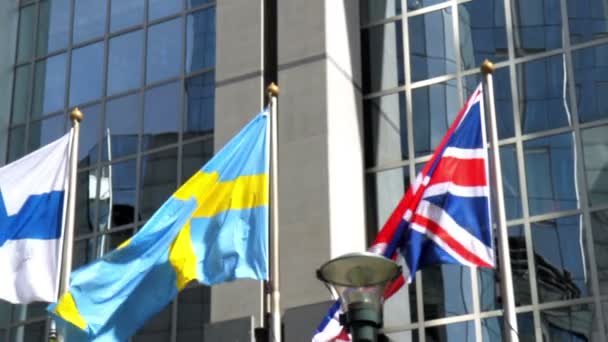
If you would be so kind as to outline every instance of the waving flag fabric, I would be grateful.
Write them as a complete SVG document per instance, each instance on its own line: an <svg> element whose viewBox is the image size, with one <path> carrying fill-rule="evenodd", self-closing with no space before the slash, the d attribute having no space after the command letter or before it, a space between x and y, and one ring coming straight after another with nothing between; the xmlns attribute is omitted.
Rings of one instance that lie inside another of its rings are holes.
<svg viewBox="0 0 608 342"><path fill-rule="evenodd" d="M63 216L67 169L69 156L69 143L70 135L67 134L61 138L0 169L0 298L13 303L26 304L35 301L53 302L57 298Z"/></svg>
<svg viewBox="0 0 608 342"><path fill-rule="evenodd" d="M487 148L483 107L483 92L480 84L460 112L430 159L419 174L381 230L369 250L395 260L399 251L405 260L404 274L389 286L384 295L385 301L403 286L406 281L411 283L417 270L432 264L443 263L459 264L469 266L494 267L493 240L491 230L491 222ZM349 336L339 323L338 318L341 313L340 304L335 302L313 336L313 342L338 341L350 341Z"/></svg>
<svg viewBox="0 0 608 342"><path fill-rule="evenodd" d="M126 341L150 318L174 299L178 292L193 280L209 285L241 278L266 279L268 271L267 253L268 227L268 115L262 112L253 120L202 168L172 195L142 228L139 232L112 252L100 259L72 273L70 290L59 301L48 308L67 332L68 340Z"/></svg>

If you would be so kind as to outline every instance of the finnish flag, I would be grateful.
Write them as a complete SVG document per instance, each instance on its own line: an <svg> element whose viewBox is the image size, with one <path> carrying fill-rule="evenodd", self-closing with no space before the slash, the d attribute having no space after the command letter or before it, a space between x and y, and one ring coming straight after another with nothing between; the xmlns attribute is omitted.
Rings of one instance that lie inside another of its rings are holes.
<svg viewBox="0 0 608 342"><path fill-rule="evenodd" d="M57 298L60 269L60 258L65 207L64 201L67 197L67 181L70 138L70 133L61 138L33 152L10 164L0 168L0 299L15 303L25 304L36 301L54 302Z"/></svg>

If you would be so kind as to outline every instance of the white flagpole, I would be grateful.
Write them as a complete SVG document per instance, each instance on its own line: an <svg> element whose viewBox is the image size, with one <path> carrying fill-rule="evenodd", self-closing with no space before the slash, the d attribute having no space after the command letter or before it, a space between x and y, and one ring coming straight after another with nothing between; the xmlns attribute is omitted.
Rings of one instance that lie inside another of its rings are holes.
<svg viewBox="0 0 608 342"><path fill-rule="evenodd" d="M270 297L270 318L269 341L282 342L282 331L280 301L279 282L279 216L278 205L279 201L278 190L278 132L277 109L277 100L279 92L277 84L271 83L267 89L269 95L270 127L270 214L269 259L270 277L269 285Z"/></svg>
<svg viewBox="0 0 608 342"><path fill-rule="evenodd" d="M79 137L80 123L83 119L83 113L76 107L70 114L73 125L72 143L70 153L69 178L67 217L63 243L62 262L60 281L60 296L68 291L70 284L69 279L72 268L72 260L75 222L75 209L77 193L77 168L79 145ZM60 331L57 337L57 341L62 342L65 340Z"/></svg>
<svg viewBox="0 0 608 342"><path fill-rule="evenodd" d="M501 167L498 143L498 139L492 74L495 68L492 62L486 60L481 64L481 69L483 76L483 86L485 110L489 125L489 130L491 150L491 176L492 180L495 208L495 222L497 226L498 238L498 249L501 273L501 284L504 313L503 317L504 329L504 335L507 342L515 342L519 341L516 315L515 308L514 291L511 266L510 252L508 238L503 190Z"/></svg>

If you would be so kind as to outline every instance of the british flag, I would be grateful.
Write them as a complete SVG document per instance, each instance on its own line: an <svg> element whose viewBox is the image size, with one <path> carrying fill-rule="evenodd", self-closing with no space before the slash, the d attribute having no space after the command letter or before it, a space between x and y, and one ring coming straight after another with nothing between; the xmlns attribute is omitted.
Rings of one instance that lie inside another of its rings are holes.
<svg viewBox="0 0 608 342"><path fill-rule="evenodd" d="M384 294L385 300L389 298L407 282L411 282L417 270L432 264L446 263L470 266L494 267L495 263L492 237L487 148L485 128L482 85L480 84L465 104L430 159L419 174L378 234L369 250L395 260L400 252L405 262L403 266L404 273L387 288ZM340 302L335 302L313 335L313 342L340 341L350 341L349 333L339 324Z"/></svg>

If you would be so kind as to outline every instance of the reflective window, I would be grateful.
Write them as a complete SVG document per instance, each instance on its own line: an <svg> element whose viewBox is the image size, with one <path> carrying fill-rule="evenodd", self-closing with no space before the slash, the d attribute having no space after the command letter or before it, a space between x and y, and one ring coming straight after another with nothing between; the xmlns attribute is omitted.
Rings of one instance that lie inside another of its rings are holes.
<svg viewBox="0 0 608 342"><path fill-rule="evenodd" d="M599 280L599 288L600 294L604 295L608 294L608 210L604 210L591 213L591 219L593 238L595 259L597 266L597 272Z"/></svg>
<svg viewBox="0 0 608 342"><path fill-rule="evenodd" d="M184 128L184 139L200 135L208 134L212 132L214 127L214 108L215 86L214 72L211 72L189 79L185 82L186 110L186 116Z"/></svg>
<svg viewBox="0 0 608 342"><path fill-rule="evenodd" d="M42 56L67 47L69 35L69 31L70 19L69 15L70 11L70 0L47 0L40 2L40 15L38 24L37 55Z"/></svg>
<svg viewBox="0 0 608 342"><path fill-rule="evenodd" d="M194 8L211 2L211 0L186 0L186 4L188 8Z"/></svg>
<svg viewBox="0 0 608 342"><path fill-rule="evenodd" d="M77 236L91 233L95 231L97 226L95 222L95 205L97 201L97 176L95 170L80 171L77 176L77 187L76 206L79 210L76 210L75 227L75 235ZM88 240L75 244L74 253L75 260L80 260L84 263L90 261L89 257L93 257L95 252L94 240ZM76 251L78 248L81 252L79 253ZM75 264L73 267L76 268Z"/></svg>
<svg viewBox="0 0 608 342"><path fill-rule="evenodd" d="M102 94L102 88L104 49L103 41L74 50L73 49L71 64L70 91L70 106L72 106L87 102L100 98Z"/></svg>
<svg viewBox="0 0 608 342"><path fill-rule="evenodd" d="M374 234L370 237L373 239L378 231L386 221L399 201L403 196L410 185L409 168L405 167L368 174L366 178L367 200L368 215L367 217L369 230Z"/></svg>
<svg viewBox="0 0 608 342"><path fill-rule="evenodd" d="M31 66L29 64L17 68L15 72L15 77L14 84L11 123L16 124L25 122L27 116L28 104L30 97L30 86Z"/></svg>
<svg viewBox="0 0 608 342"><path fill-rule="evenodd" d="M182 0L175 0L171 1L163 0L148 0L148 16L150 21L166 16L168 16L176 13L182 9Z"/></svg>
<svg viewBox="0 0 608 342"><path fill-rule="evenodd" d="M114 250L133 235L133 229L129 229L123 230L121 230L103 234L97 238L97 252L98 258L109 252ZM101 214L108 215L105 211ZM103 220L107 220L107 218L99 218ZM102 210L106 208L102 207L99 209Z"/></svg>
<svg viewBox="0 0 608 342"><path fill-rule="evenodd" d="M143 143L144 149L148 149L176 142L179 129L178 125L180 116L180 88L179 83L175 82L147 90L145 94L144 120L143 133L144 142Z"/></svg>
<svg viewBox="0 0 608 342"><path fill-rule="evenodd" d="M370 167L389 162L401 161L408 158L407 125L405 95L404 93L397 93L370 100L364 101L365 148L366 165Z"/></svg>
<svg viewBox="0 0 608 342"><path fill-rule="evenodd" d="M34 32L36 13L36 5L20 8L20 10L17 51L17 63L31 59L33 52L34 36Z"/></svg>
<svg viewBox="0 0 608 342"><path fill-rule="evenodd" d="M604 0L567 0L568 19L569 25L571 44L574 44L605 37L608 35L608 1Z"/></svg>
<svg viewBox="0 0 608 342"><path fill-rule="evenodd" d="M188 144L183 146L182 165L182 176L181 174L182 185L186 181L202 168L202 166L214 155L213 144L213 139L211 138Z"/></svg>
<svg viewBox="0 0 608 342"><path fill-rule="evenodd" d="M475 326L473 321L469 321L465 322L457 323L427 328L425 329L426 339L428 341L457 342L472 342L476 340L475 335Z"/></svg>
<svg viewBox="0 0 608 342"><path fill-rule="evenodd" d="M572 142L572 134L567 133L528 141L524 143L524 156L528 193L530 215L537 215L555 211L574 209L578 207L578 197L575 183L576 179L573 147Z"/></svg>
<svg viewBox="0 0 608 342"><path fill-rule="evenodd" d="M33 151L59 138L65 134L65 128L66 116L63 114L56 115L34 122L30 123L29 134L29 151Z"/></svg>
<svg viewBox="0 0 608 342"><path fill-rule="evenodd" d="M433 5L442 3L447 1L449 0L406 0L407 2L407 7L409 11L413 11L425 7Z"/></svg>
<svg viewBox="0 0 608 342"><path fill-rule="evenodd" d="M531 342L536 341L535 336L535 331L533 313L531 312L527 312L525 313L521 313L517 315L518 332L520 341L525 342ZM502 319L501 322L502 324Z"/></svg>
<svg viewBox="0 0 608 342"><path fill-rule="evenodd" d="M502 342L503 336L502 332L503 324L502 317L492 317L481 320L482 335L482 341ZM527 341L523 339L522 339L520 335L520 340Z"/></svg>
<svg viewBox="0 0 608 342"><path fill-rule="evenodd" d="M500 147L501 166L503 186L506 215L508 220L522 217L521 199L521 195L519 187L519 178L517 160L515 145L506 145Z"/></svg>
<svg viewBox="0 0 608 342"><path fill-rule="evenodd" d="M140 203L140 219L146 220L174 193L177 186L177 149L171 147L171 149L147 155L142 158L140 178L141 192L139 201Z"/></svg>
<svg viewBox="0 0 608 342"><path fill-rule="evenodd" d="M172 305L168 304L163 310L151 318L146 323L131 340L134 342L144 342L155 341L159 342L164 341L171 341L171 329Z"/></svg>
<svg viewBox="0 0 608 342"><path fill-rule="evenodd" d="M517 56L521 56L545 51L562 47L562 40L561 33L562 27L560 5L559 1L545 0L536 1L518 0L513 0L512 5L513 13L512 17L513 21L513 29L514 43Z"/></svg>
<svg viewBox="0 0 608 342"><path fill-rule="evenodd" d="M73 39L75 44L99 37L104 34L106 25L107 0L75 0L74 26L73 31Z"/></svg>
<svg viewBox="0 0 608 342"><path fill-rule="evenodd" d="M599 205L608 203L608 126L599 126L582 131L582 137L584 160L584 166L590 205Z"/></svg>
<svg viewBox="0 0 608 342"><path fill-rule="evenodd" d="M455 72L457 54L454 47L454 41L452 19L452 12L450 8L441 10L409 18L410 69L412 81L418 81L429 78Z"/></svg>
<svg viewBox="0 0 608 342"><path fill-rule="evenodd" d="M572 55L572 60L574 71L574 77L576 90L579 121L584 122L608 118L608 97L604 95L608 93L608 45L601 45L594 47L574 51Z"/></svg>
<svg viewBox="0 0 608 342"><path fill-rule="evenodd" d="M496 62L507 59L508 55L505 25L504 7L503 0L486 0L484 1L474 1L459 5L458 16L459 14L460 46L463 69L469 69L478 68L481 63L486 59Z"/></svg>
<svg viewBox="0 0 608 342"><path fill-rule="evenodd" d="M539 298L540 302L545 302L578 298L588 296L591 287L589 273L586 267L586 256L583 247L584 235L581 218L577 216L568 217L534 223L531 226L536 268L536 276Z"/></svg>
<svg viewBox="0 0 608 342"><path fill-rule="evenodd" d="M401 13L401 0L360 0L360 16L361 24L364 25L387 18L402 14Z"/></svg>
<svg viewBox="0 0 608 342"><path fill-rule="evenodd" d="M215 29L216 25L215 16L215 8L211 8L188 15L187 20L187 25L186 29L187 33L186 70L186 72L192 72L201 69L211 67L215 64Z"/></svg>
<svg viewBox="0 0 608 342"><path fill-rule="evenodd" d="M101 121L101 106L98 104L91 106L80 108L86 120L80 126L79 158L79 167L95 164L98 159L99 138Z"/></svg>
<svg viewBox="0 0 608 342"><path fill-rule="evenodd" d="M114 99L107 102L106 107L105 123L104 142L102 150L102 160L113 160L128 155L132 155L136 153L138 148L138 136L140 124L140 103L141 95L136 94Z"/></svg>
<svg viewBox="0 0 608 342"><path fill-rule="evenodd" d="M72 267L75 269L90 263L97 258L97 243L95 239L86 239L74 242L73 255L73 263Z"/></svg>
<svg viewBox="0 0 608 342"><path fill-rule="evenodd" d="M469 313L473 311L473 306L471 288L471 279L470 268L463 266L448 264L425 266L421 271L423 284L422 288L423 292L424 310L425 320L441 318Z"/></svg>
<svg viewBox="0 0 608 342"><path fill-rule="evenodd" d="M174 39L180 36L182 31L181 24L181 18L173 20L149 27L147 43L147 78L146 83L150 83L179 75L181 66L180 62L182 53L182 39Z"/></svg>
<svg viewBox="0 0 608 342"><path fill-rule="evenodd" d="M9 129L8 148L8 154L7 163L11 162L19 158L25 154L25 126L20 126Z"/></svg>
<svg viewBox="0 0 608 342"><path fill-rule="evenodd" d="M544 310L541 311L541 329L544 341L596 341L599 333L598 328L594 323L595 316L592 304L581 305L568 307L562 307Z"/></svg>
<svg viewBox="0 0 608 342"><path fill-rule="evenodd" d="M31 323L24 326L14 327L10 329L9 337L9 341L20 341L27 342L44 341L46 329L45 321L41 321L37 322Z"/></svg>
<svg viewBox="0 0 608 342"><path fill-rule="evenodd" d="M431 153L439 143L458 114L459 102L458 92L455 79L450 81L412 90L412 103L414 131L414 143L415 151L417 156Z"/></svg>
<svg viewBox="0 0 608 342"><path fill-rule="evenodd" d="M132 88L139 87L142 82L143 35L143 31L140 30L112 38L109 43L108 77L107 90L108 95L112 95Z"/></svg>
<svg viewBox="0 0 608 342"><path fill-rule="evenodd" d="M566 78L564 74L564 56L558 55L549 58L537 60L517 65L517 88L519 92L519 103L521 114L521 121L523 132L528 133L554 128L562 127L569 125L571 121L565 89L567 89Z"/></svg>
<svg viewBox="0 0 608 342"><path fill-rule="evenodd" d="M66 54L54 56L40 62L36 63L35 71L34 90L32 113L32 118L36 118L46 114L60 110L64 107L65 93L66 63Z"/></svg>
<svg viewBox="0 0 608 342"><path fill-rule="evenodd" d="M397 21L389 24L377 26L361 31L362 47L363 84L365 92L373 92L402 85L405 83L405 79L403 59L403 35L401 22Z"/></svg>
<svg viewBox="0 0 608 342"><path fill-rule="evenodd" d="M118 227L133 223L135 218L136 194L136 159L129 159L129 160L104 166L101 170L100 185L100 219L101 226L107 229L114 227Z"/></svg>
<svg viewBox="0 0 608 342"><path fill-rule="evenodd" d="M144 0L111 0L110 32L114 32L132 26L142 24L144 15Z"/></svg>
<svg viewBox="0 0 608 342"><path fill-rule="evenodd" d="M532 303L531 295L530 272L528 267L527 252L528 247L526 246L524 227L523 225L519 225L508 228L510 254L512 267L515 302L516 306L528 305ZM482 303L486 304L490 309L493 305L497 308L502 308L502 298L500 286L497 286L498 296L496 303L492 303L492 298L482 298ZM501 274L493 270L486 270L484 271L496 275L496 285L500 285ZM496 260L498 265L501 260ZM485 280L488 281L487 277Z"/></svg>
<svg viewBox="0 0 608 342"><path fill-rule="evenodd" d="M211 318L210 314L211 306L211 288L207 286L202 286L198 285L185 289L179 293L178 300L177 327L177 341L204 341L204 324L201 322L209 322ZM198 317L193 321L192 317Z"/></svg>

